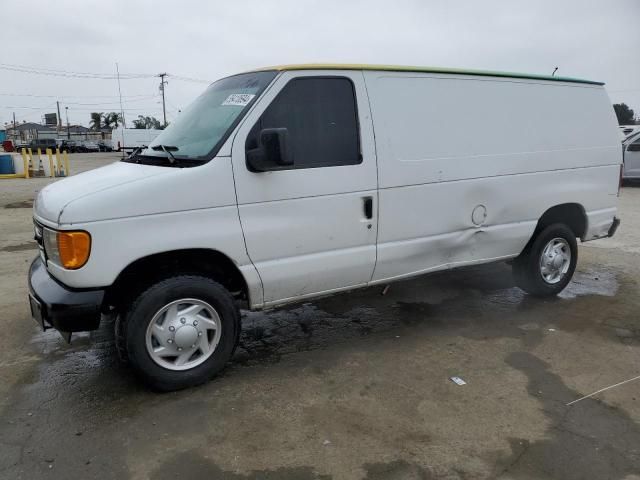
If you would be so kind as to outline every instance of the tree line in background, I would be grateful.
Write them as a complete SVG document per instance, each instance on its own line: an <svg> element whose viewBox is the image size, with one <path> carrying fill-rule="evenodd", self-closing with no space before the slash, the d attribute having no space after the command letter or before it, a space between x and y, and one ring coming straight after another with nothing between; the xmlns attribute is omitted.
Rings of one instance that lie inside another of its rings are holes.
<svg viewBox="0 0 640 480"><path fill-rule="evenodd" d="M640 124L640 118L636 119L634 110L632 109L624 103L616 104L613 105L618 121L619 125L632 125L638 123Z"/></svg>
<svg viewBox="0 0 640 480"><path fill-rule="evenodd" d="M137 119L133 121L134 128L139 129L157 129L161 130L165 128L159 120L152 116L145 116L139 115Z"/></svg>
<svg viewBox="0 0 640 480"><path fill-rule="evenodd" d="M112 129L116 128L123 123L122 114L115 112L92 112L90 115L90 123L89 127L91 130ZM132 121L135 129L163 129L165 128L159 120L152 116L147 116L139 115L137 119Z"/></svg>
<svg viewBox="0 0 640 480"><path fill-rule="evenodd" d="M90 115L90 123L89 128L92 130L99 130L104 128L109 129L113 129L118 127L122 122L122 114L115 112L92 112Z"/></svg>

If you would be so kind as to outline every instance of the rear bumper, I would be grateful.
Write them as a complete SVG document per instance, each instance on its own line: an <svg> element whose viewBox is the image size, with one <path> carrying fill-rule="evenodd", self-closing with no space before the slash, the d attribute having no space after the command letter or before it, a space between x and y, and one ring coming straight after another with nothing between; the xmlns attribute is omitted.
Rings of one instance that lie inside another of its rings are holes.
<svg viewBox="0 0 640 480"><path fill-rule="evenodd" d="M607 237L611 237L614 235L618 228L621 222L621 221L618 217L614 217L613 223L612 224L608 231Z"/></svg>
<svg viewBox="0 0 640 480"><path fill-rule="evenodd" d="M100 321L102 305L106 290L101 289L81 290L71 289L58 282L48 272L42 259L38 257L32 262L29 272L29 291L32 298L31 307L34 318L45 329L54 328L62 332L74 332L94 330L98 328Z"/></svg>

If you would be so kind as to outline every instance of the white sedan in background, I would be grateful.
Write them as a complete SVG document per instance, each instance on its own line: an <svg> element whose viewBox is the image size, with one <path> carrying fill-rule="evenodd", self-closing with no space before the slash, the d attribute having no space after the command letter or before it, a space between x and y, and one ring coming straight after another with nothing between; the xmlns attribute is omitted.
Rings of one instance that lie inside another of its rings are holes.
<svg viewBox="0 0 640 480"><path fill-rule="evenodd" d="M622 144L623 146L623 161L624 165L623 169L622 178L625 180L635 179L640 181L640 131L624 140Z"/></svg>

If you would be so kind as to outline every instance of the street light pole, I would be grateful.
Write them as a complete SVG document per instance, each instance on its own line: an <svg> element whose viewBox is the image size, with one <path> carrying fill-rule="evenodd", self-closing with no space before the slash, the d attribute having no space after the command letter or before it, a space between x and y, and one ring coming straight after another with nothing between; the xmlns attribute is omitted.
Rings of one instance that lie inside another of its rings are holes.
<svg viewBox="0 0 640 480"><path fill-rule="evenodd" d="M159 87L162 93L163 109L163 118L164 122L163 124L166 129L167 123L166 116L165 95L165 85L169 83L163 79L167 76L167 73L160 73L162 74L158 74L158 75L161 79L160 87Z"/></svg>
<svg viewBox="0 0 640 480"><path fill-rule="evenodd" d="M60 110L60 106L59 101L56 101L57 107L57 126L56 124L57 130L57 134L59 137L60 133L61 121Z"/></svg>
<svg viewBox="0 0 640 480"><path fill-rule="evenodd" d="M66 119L67 125L67 136L70 141L70 126L68 116L68 108L69 107L65 106Z"/></svg>

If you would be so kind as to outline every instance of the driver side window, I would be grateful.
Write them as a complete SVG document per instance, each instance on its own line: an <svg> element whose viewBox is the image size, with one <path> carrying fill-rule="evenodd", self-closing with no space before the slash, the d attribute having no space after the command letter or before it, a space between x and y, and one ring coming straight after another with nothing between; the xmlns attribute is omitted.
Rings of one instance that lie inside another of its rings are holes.
<svg viewBox="0 0 640 480"><path fill-rule="evenodd" d="M289 148L293 161L293 165L273 167L274 170L311 168L348 165L354 165L362 162L360 147L355 91L354 84L346 77L303 77L291 80L276 97L250 131L245 146L247 152L261 148L260 141L260 131L267 129L287 129Z"/></svg>

